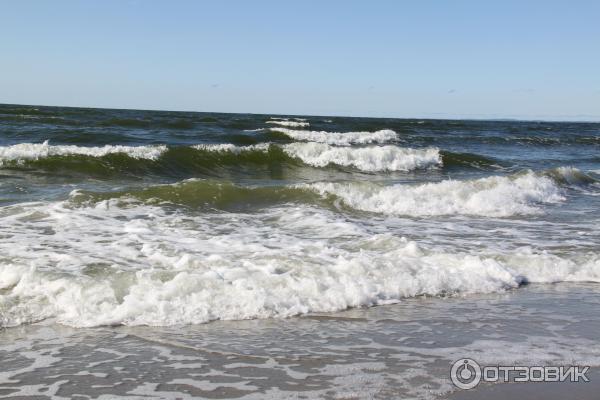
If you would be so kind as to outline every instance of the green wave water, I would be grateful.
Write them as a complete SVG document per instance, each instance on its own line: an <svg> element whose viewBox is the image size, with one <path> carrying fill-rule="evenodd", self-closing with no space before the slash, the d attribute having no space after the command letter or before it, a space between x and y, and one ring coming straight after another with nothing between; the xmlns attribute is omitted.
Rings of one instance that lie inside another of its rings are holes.
<svg viewBox="0 0 600 400"><path fill-rule="evenodd" d="M41 171L52 173L88 176L100 179L109 179L120 176L141 177L148 175L157 175L174 177L209 176L218 176L224 169L229 170L233 169L246 170L251 175L251 168L273 169L315 168L298 157L286 153L280 145L272 144L259 149L242 147L235 147L240 151L202 149L189 146L178 146L170 147L155 159L138 158L125 153L113 153L99 156L80 154L42 155L29 156L25 155L21 158L0 160L0 169L23 171ZM503 167L499 162L491 158L467 153L456 153L445 151L441 153L441 168L499 169ZM352 170L352 167L341 167L333 161L321 168Z"/></svg>

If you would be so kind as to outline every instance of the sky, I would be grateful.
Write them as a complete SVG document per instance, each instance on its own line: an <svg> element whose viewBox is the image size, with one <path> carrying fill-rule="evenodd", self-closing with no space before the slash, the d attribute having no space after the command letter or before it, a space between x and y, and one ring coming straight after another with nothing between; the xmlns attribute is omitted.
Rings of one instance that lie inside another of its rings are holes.
<svg viewBox="0 0 600 400"><path fill-rule="evenodd" d="M0 1L0 103L194 111L383 117L456 118L508 118L562 120L600 120L600 1L549 1L373 0L183 1L103 0L55 1Z"/></svg>

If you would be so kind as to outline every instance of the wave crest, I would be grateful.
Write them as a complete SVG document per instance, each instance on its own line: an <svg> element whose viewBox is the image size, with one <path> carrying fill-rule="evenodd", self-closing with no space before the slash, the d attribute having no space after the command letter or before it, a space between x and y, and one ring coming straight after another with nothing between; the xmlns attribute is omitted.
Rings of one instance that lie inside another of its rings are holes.
<svg viewBox="0 0 600 400"><path fill-rule="evenodd" d="M141 159L156 160L167 150L167 146L163 145L151 146L135 146L113 145L107 145L100 147L85 147L73 145L51 145L46 141L40 144L32 143L25 143L0 147L0 167L7 161L18 161L35 160L55 156L65 156L74 155L96 157L102 157L111 154L125 154L130 157L136 159Z"/></svg>
<svg viewBox="0 0 600 400"><path fill-rule="evenodd" d="M531 172L515 176L497 176L465 181L448 180L440 182L415 185L404 185L382 186L366 183L316 183L303 186L325 196L334 196L340 199L343 204L357 210L393 215L404 215L417 217L443 215L470 215L494 217L508 217L516 215L533 214L541 212L539 205L558 203L566 199L563 191L555 181L548 177Z"/></svg>
<svg viewBox="0 0 600 400"><path fill-rule="evenodd" d="M382 143L391 142L397 139L396 131L388 130L382 130L371 132L347 132L343 133L339 132L315 131L295 130L276 127L278 128L270 128L272 131L282 133L291 138L297 140L312 142L325 143L331 145L335 145L348 146L352 144L359 144Z"/></svg>
<svg viewBox="0 0 600 400"><path fill-rule="evenodd" d="M347 167L353 167L364 172L389 171L410 171L415 169L436 166L441 164L441 158L438 149L431 148L427 149L415 149L392 146L368 147L359 148L351 147L336 147L323 143L293 143L283 146L284 151L289 155L300 159L306 164L317 167L322 167L332 164Z"/></svg>
<svg viewBox="0 0 600 400"><path fill-rule="evenodd" d="M269 120L271 121L266 121L267 124L272 124L281 126L286 127L308 127L310 124L308 122L300 121L280 120Z"/></svg>
<svg viewBox="0 0 600 400"><path fill-rule="evenodd" d="M448 180L434 183L414 184L399 184L387 186L366 182L322 182L285 186L240 186L227 181L191 179L174 184L150 186L144 189L115 192L89 192L77 191L72 194L71 201L76 205L98 204L98 202L117 199L126 203L130 198L148 204L168 203L182 206L224 210L254 210L279 204L290 203L313 205L332 210L341 208L347 210L413 217L448 215L469 215L500 218L543 213L542 206L561 203L566 200L566 192L560 180L551 178L549 173L560 173L554 170L540 173L527 172L509 176L498 176L462 181Z"/></svg>
<svg viewBox="0 0 600 400"><path fill-rule="evenodd" d="M81 147L74 145L66 145L52 146L45 142L41 144L27 143L4 147L0 147L0 167L30 166L52 169L63 169L73 173L81 172L112 176L116 173L132 174L161 173L178 176L200 172L216 171L223 166L238 166L245 163L256 165L284 164L297 166L301 162L305 165L320 168L328 166L351 167L365 172L388 171L407 171L441 165L441 160L438 149L415 149L392 146L370 147L336 147L321 143L298 143L280 144L264 143L242 146L231 144L199 144L188 147L146 146L124 146L108 145L101 147ZM113 155L122 155L119 159L106 157Z"/></svg>

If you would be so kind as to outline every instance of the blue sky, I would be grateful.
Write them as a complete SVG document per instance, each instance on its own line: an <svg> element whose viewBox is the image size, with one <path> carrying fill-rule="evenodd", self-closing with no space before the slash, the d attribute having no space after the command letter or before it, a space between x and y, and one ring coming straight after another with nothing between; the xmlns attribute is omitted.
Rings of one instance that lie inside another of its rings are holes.
<svg viewBox="0 0 600 400"><path fill-rule="evenodd" d="M22 1L3 1L0 13L0 103L236 112L408 117L575 119L600 120L600 1L591 1L347 1L227 1Z"/></svg>

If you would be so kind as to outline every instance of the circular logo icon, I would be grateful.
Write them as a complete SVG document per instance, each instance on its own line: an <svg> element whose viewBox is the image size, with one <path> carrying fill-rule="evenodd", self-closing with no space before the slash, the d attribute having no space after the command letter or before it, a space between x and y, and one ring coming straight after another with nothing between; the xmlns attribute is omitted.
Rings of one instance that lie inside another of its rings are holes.
<svg viewBox="0 0 600 400"><path fill-rule="evenodd" d="M472 359L465 358L456 361L453 363L450 374L452 382L458 388L467 390L476 387L480 383L482 374L480 365Z"/></svg>

